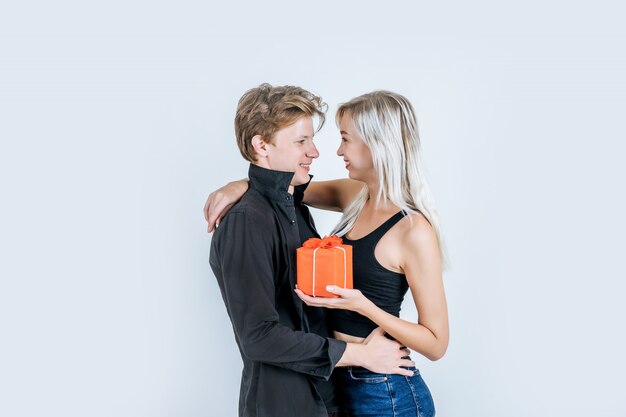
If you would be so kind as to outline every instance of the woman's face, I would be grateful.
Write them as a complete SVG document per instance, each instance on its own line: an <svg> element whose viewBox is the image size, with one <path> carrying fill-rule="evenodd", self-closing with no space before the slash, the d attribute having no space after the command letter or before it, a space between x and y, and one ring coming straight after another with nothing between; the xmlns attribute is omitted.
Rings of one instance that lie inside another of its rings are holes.
<svg viewBox="0 0 626 417"><path fill-rule="evenodd" d="M340 122L341 144L337 151L337 155L344 158L345 166L349 173L350 178L366 182L376 177L374 170L373 162L371 152L369 148L364 141L361 135L359 134L349 113L345 113Z"/></svg>

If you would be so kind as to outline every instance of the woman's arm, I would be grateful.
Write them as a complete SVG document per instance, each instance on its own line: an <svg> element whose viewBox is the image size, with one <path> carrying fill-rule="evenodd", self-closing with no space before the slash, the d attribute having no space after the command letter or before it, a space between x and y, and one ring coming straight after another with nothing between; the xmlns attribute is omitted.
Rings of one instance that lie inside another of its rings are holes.
<svg viewBox="0 0 626 417"><path fill-rule="evenodd" d="M412 221L407 230L403 240L402 268L408 282L418 313L418 320L417 324L400 319L378 308L366 310L365 315L380 326L384 328L387 333L414 350L418 351L431 360L437 360L444 356L447 349L449 340L449 330L447 306L442 276L440 252L437 237L430 223L423 217L413 216Z"/></svg>
<svg viewBox="0 0 626 417"><path fill-rule="evenodd" d="M341 212L354 200L365 185L363 182L350 179L338 179L336 180L311 182L305 191L303 202L313 207L326 210Z"/></svg>
<svg viewBox="0 0 626 417"><path fill-rule="evenodd" d="M212 192L208 197L203 210L205 218L208 224L207 231L210 233L214 231L221 221L221 220L235 203L239 201L248 189L248 178L231 182L220 188Z"/></svg>
<svg viewBox="0 0 626 417"><path fill-rule="evenodd" d="M308 205L322 209L342 212L347 205L355 198L360 190L364 187L364 183L349 179L341 179L336 180L317 182L311 182L305 191L303 202ZM238 202L248 189L248 179L244 179L231 182L220 188L212 192L208 197L204 207L204 215L208 225L207 232L213 232L224 216L235 203Z"/></svg>
<svg viewBox="0 0 626 417"><path fill-rule="evenodd" d="M311 306L346 309L355 311L369 318L402 344L434 361L440 359L447 350L449 335L447 307L441 271L441 263L437 238L430 224L424 219L415 217L403 239L402 267L410 287L418 313L418 324L394 316L379 308L359 291L328 286L328 291L337 294L341 298L316 298L307 296L299 290L295 290L303 301Z"/></svg>

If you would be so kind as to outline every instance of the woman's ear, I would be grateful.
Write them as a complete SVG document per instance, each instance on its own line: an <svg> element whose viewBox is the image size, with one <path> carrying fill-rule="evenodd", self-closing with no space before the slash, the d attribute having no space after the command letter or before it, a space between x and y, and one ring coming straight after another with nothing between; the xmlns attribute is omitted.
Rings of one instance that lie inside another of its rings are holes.
<svg viewBox="0 0 626 417"><path fill-rule="evenodd" d="M261 135L256 135L251 139L251 143L257 155L262 158L266 158L268 154L267 147L267 143Z"/></svg>

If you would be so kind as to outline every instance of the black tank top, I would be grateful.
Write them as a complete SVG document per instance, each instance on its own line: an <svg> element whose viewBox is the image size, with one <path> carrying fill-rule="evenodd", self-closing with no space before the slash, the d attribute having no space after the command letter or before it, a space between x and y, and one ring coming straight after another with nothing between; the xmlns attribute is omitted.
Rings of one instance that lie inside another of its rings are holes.
<svg viewBox="0 0 626 417"><path fill-rule="evenodd" d="M343 237L343 242L347 245L351 245L353 253L353 280L354 288L359 290L378 307L399 318L402 301L409 287L404 274L391 271L383 267L375 258L375 247L385 233L406 215L401 210L372 232L361 239L353 240ZM329 309L327 313L332 329L350 335L361 337L366 337L378 326L366 317L350 310Z"/></svg>

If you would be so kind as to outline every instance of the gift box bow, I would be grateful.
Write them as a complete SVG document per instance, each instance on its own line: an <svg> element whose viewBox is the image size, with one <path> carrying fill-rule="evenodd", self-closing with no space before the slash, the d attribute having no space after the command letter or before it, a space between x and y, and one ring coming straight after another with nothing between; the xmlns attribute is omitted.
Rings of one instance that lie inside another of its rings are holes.
<svg viewBox="0 0 626 417"><path fill-rule="evenodd" d="M327 236L321 239L319 238L311 238L304 242L302 246L306 248L312 248L316 249L317 248L326 249L330 248L337 247L343 243L342 239L335 235Z"/></svg>

